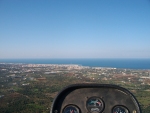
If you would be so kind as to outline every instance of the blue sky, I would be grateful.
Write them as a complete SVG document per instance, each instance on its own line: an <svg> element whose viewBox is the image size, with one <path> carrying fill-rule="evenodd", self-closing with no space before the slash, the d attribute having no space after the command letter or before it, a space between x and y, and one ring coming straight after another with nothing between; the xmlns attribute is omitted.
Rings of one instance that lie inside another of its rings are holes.
<svg viewBox="0 0 150 113"><path fill-rule="evenodd" d="M0 0L0 58L150 58L150 0Z"/></svg>

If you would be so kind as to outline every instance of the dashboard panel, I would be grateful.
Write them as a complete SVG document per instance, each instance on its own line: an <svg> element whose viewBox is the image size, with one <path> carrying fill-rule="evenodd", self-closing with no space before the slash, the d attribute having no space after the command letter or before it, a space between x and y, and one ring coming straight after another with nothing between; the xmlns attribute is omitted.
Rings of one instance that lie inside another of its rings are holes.
<svg viewBox="0 0 150 113"><path fill-rule="evenodd" d="M71 85L62 90L57 96L54 101L51 109L50 113L141 113L141 110L138 102L132 93L127 90L127 89L120 87L116 85L104 84L74 84L76 85Z"/></svg>

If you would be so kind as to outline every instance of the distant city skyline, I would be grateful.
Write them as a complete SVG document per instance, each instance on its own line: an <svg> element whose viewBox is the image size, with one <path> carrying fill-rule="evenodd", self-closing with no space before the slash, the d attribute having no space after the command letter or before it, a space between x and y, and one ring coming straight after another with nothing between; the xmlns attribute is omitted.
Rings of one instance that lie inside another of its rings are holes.
<svg viewBox="0 0 150 113"><path fill-rule="evenodd" d="M0 59L25 58L150 58L150 0L93 0L63 0L65 1L57 0L43 0L45 1L37 0L19 0L1 0L0 3Z"/></svg>

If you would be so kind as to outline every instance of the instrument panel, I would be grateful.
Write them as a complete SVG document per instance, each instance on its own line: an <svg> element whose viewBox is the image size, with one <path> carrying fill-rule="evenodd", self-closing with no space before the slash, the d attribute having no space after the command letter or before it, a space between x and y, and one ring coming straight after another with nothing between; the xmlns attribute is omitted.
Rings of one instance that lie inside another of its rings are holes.
<svg viewBox="0 0 150 113"><path fill-rule="evenodd" d="M141 113L141 110L138 102L132 93L127 90L127 89L120 87L116 85L102 84L76 84L67 87L61 91L55 99L52 106L50 113Z"/></svg>

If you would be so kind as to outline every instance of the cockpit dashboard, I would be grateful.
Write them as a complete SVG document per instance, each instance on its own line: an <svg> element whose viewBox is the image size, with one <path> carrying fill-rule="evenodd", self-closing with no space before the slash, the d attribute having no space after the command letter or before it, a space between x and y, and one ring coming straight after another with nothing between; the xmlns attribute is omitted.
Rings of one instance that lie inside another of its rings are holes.
<svg viewBox="0 0 150 113"><path fill-rule="evenodd" d="M140 105L135 97L131 92L124 88L116 85L106 84L73 84L75 85L71 85L65 88L58 94L53 103L50 113L141 113Z"/></svg>

